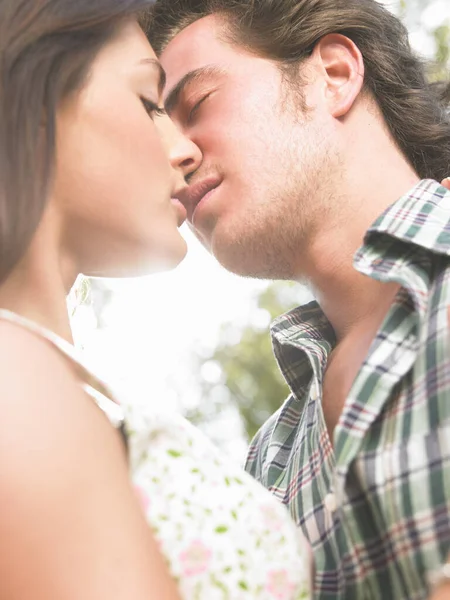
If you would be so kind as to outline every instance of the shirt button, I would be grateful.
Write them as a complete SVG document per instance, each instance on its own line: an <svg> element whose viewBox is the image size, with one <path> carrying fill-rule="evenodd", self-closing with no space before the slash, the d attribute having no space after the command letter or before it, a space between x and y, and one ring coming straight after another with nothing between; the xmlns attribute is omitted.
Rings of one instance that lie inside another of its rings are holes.
<svg viewBox="0 0 450 600"><path fill-rule="evenodd" d="M324 502L325 508L326 508L328 512L333 513L336 511L337 507L337 502L336 497L334 493L328 493L325 497Z"/></svg>

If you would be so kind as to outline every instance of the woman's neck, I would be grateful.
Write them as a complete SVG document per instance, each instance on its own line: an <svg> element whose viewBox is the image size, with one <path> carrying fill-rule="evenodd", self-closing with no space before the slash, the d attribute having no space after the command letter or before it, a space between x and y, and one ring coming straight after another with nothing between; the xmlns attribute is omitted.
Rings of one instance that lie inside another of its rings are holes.
<svg viewBox="0 0 450 600"><path fill-rule="evenodd" d="M73 344L73 340L67 306L66 297L72 283L65 282L59 264L51 264L26 258L14 268L8 277L0 286L0 308L12 311L48 329Z"/></svg>

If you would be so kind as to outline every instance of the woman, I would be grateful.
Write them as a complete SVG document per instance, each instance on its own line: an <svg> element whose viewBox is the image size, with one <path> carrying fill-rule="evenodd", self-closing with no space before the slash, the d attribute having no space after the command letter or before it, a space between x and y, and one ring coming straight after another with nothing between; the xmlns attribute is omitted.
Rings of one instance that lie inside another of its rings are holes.
<svg viewBox="0 0 450 600"><path fill-rule="evenodd" d="M304 560L297 533L284 508L255 482L228 463L202 436L182 419L160 414L144 422L129 406L118 407L107 388L82 365L73 348L65 298L78 273L109 277L138 275L175 266L187 251L177 228L185 216L183 207L170 201L202 160L198 149L180 135L159 107L163 74L138 23L150 0L0 0L0 415L0 600L93 600L298 599L304 596Z"/></svg>

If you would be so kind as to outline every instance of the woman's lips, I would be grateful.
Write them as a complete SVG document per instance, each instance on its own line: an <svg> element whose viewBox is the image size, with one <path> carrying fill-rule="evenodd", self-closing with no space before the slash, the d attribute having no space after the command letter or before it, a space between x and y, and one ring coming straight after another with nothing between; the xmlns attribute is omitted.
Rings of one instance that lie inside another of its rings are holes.
<svg viewBox="0 0 450 600"><path fill-rule="evenodd" d="M195 217L198 212L205 204L211 196L215 193L219 186L216 187L208 191L200 200L195 207L191 217L191 221L194 226L195 226Z"/></svg>
<svg viewBox="0 0 450 600"><path fill-rule="evenodd" d="M204 200L210 197L212 192L214 192L221 183L221 179L216 176L210 176L189 185L189 187L181 191L176 196L185 207L187 211L187 217L190 222L192 222L194 213L201 204L203 205Z"/></svg>
<svg viewBox="0 0 450 600"><path fill-rule="evenodd" d="M176 213L178 226L179 227L183 224L187 217L187 213L186 209L182 203L176 198L172 198L171 203Z"/></svg>

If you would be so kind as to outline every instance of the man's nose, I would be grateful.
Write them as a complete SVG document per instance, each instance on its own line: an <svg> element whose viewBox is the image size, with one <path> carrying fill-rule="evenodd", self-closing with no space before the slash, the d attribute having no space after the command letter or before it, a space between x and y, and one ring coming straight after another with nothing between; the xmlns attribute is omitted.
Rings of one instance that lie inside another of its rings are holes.
<svg viewBox="0 0 450 600"><path fill-rule="evenodd" d="M181 173L185 180L198 169L202 162L203 157L199 147L179 130L172 121L169 126L168 137L169 135L169 146L168 150L170 163L174 169Z"/></svg>

